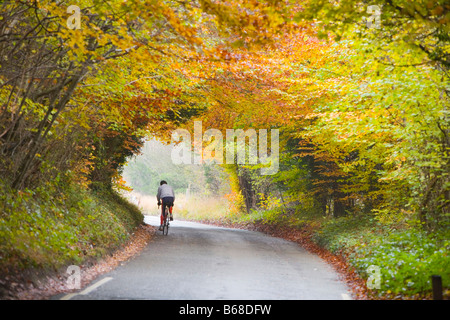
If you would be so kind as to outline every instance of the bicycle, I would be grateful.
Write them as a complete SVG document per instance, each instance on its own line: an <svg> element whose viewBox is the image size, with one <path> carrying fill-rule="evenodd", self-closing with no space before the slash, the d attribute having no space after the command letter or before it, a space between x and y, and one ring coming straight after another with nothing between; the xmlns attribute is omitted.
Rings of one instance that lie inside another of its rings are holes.
<svg viewBox="0 0 450 320"><path fill-rule="evenodd" d="M169 212L168 213L169 209L168 206L165 206L164 209L163 221L162 230L163 235L168 235L169 225L170 225ZM158 207L159 209L159 206Z"/></svg>

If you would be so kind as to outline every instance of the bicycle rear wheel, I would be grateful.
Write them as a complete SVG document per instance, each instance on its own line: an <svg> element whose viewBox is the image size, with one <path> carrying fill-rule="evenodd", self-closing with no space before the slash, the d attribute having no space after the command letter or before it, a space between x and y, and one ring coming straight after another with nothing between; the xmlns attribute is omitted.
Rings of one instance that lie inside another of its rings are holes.
<svg viewBox="0 0 450 320"><path fill-rule="evenodd" d="M163 235L168 235L169 224L168 209L166 206L165 211L164 218L163 231Z"/></svg>
<svg viewBox="0 0 450 320"><path fill-rule="evenodd" d="M163 228L163 235L168 235L168 232L169 224L166 222Z"/></svg>

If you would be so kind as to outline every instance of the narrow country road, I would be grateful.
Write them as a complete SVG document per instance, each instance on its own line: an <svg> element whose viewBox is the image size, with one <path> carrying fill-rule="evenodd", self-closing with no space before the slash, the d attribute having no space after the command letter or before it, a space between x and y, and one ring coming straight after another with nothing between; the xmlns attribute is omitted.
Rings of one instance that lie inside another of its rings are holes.
<svg viewBox="0 0 450 320"><path fill-rule="evenodd" d="M109 273L103 275L78 292L59 296L58 299L121 299L208 300L213 299L262 300L343 299L349 299L350 293L345 284L339 280L335 271L317 256L311 254L294 243L255 232L224 228L183 221L173 221L167 237L158 232L146 248L137 256ZM145 222L152 225L159 225L159 218L154 216L146 216Z"/></svg>

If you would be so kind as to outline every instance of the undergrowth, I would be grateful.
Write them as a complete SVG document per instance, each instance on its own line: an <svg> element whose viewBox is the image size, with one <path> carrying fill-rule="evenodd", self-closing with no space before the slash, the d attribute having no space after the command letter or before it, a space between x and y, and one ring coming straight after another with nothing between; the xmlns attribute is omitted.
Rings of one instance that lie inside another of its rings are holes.
<svg viewBox="0 0 450 320"><path fill-rule="evenodd" d="M8 188L0 180L0 275L4 276L11 273L19 273L28 269L51 270L55 271L65 265L81 263L90 259L96 259L117 248L124 243L134 229L143 221L143 217L138 208L125 200L112 190L98 188L93 190L85 190L74 184L53 183L31 190L26 189L18 193Z"/></svg>
<svg viewBox="0 0 450 320"><path fill-rule="evenodd" d="M281 210L274 210L256 211L249 214L245 214L240 217L241 222L254 222L287 226L298 229L308 226L309 230L313 230L312 241L333 253L344 256L349 265L364 279L368 279L372 283L371 295L375 298L430 298L432 290L431 275L441 275L445 294L448 298L450 286L450 258L448 254L450 247L450 237L448 229L433 233L427 233L417 226L401 226L380 223L373 215L351 215L338 218L310 217L306 218L297 212L286 213ZM373 273L375 269L380 271L380 283L372 282L378 275Z"/></svg>

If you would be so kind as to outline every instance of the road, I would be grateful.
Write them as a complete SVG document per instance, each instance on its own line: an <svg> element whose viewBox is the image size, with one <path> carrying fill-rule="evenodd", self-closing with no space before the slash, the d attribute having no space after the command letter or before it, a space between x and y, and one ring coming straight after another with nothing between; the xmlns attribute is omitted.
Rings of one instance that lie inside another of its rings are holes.
<svg viewBox="0 0 450 320"><path fill-rule="evenodd" d="M232 299L237 300L326 300L330 299L337 300L349 299L350 293L345 284L339 280L337 273L331 267L318 257L308 252L295 243L272 237L256 232L218 227L183 221L173 221L167 237L158 232L146 248L135 258L124 263L111 272L103 275L94 281L86 288L72 294L59 296L58 299L93 299L97 300L110 299L208 300ZM145 222L152 225L159 225L159 217L145 216Z"/></svg>

